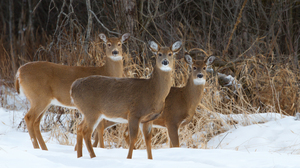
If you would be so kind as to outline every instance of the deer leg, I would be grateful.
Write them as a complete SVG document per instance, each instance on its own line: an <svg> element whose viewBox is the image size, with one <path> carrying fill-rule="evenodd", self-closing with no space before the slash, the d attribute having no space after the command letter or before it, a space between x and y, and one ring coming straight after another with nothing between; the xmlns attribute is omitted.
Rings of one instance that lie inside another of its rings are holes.
<svg viewBox="0 0 300 168"><path fill-rule="evenodd" d="M104 128L105 130L104 126L99 130L98 131L98 136L100 147L100 148L104 148L104 137L103 139L104 133Z"/></svg>
<svg viewBox="0 0 300 168"><path fill-rule="evenodd" d="M98 141L100 144L100 148L104 148L104 141L103 137L104 133L104 130L109 127L116 124L117 123L106 120L102 120L98 125L95 132L95 142L93 143L93 147L97 147Z"/></svg>
<svg viewBox="0 0 300 168"><path fill-rule="evenodd" d="M41 148L43 149L41 150L48 150L44 140L43 139L42 135L41 134L40 127L40 123L41 119L43 116L46 110L47 108L48 110L48 106L47 106L35 121L34 124L34 131L37 139L39 143Z"/></svg>
<svg viewBox="0 0 300 168"><path fill-rule="evenodd" d="M170 142L170 148L173 148L172 142L169 137L169 142L170 140L169 144Z"/></svg>
<svg viewBox="0 0 300 168"><path fill-rule="evenodd" d="M77 151L78 147L77 148L78 140L75 144L74 151ZM77 138L78 136L78 128L77 130Z"/></svg>
<svg viewBox="0 0 300 168"><path fill-rule="evenodd" d="M128 145L129 147L130 143L129 133L128 124L124 132L123 136L127 145ZM135 148L134 147L134 149L135 149Z"/></svg>
<svg viewBox="0 0 300 168"><path fill-rule="evenodd" d="M104 148L104 138L103 140L104 131L106 128L110 126L111 125L107 125L107 123L110 123L106 120L102 120L98 125L95 132L95 141L93 145L93 147L97 147L98 141L100 144L100 148Z"/></svg>
<svg viewBox="0 0 300 168"><path fill-rule="evenodd" d="M80 157L82 157L82 151L83 135L83 129L85 125L85 120L84 120L78 125L77 130L77 142L75 146L75 152L77 149L77 155L78 159Z"/></svg>
<svg viewBox="0 0 300 168"><path fill-rule="evenodd" d="M152 122L146 122L148 123L144 123L143 126L143 133L147 149L148 160L149 159L153 159L152 156L151 146L152 132Z"/></svg>
<svg viewBox="0 0 300 168"><path fill-rule="evenodd" d="M91 158L96 157L96 156L93 149L91 141L92 132L94 131L94 127L97 123L98 126L99 122L96 120L98 120L100 116L96 116L92 118L86 118L85 126L84 126L82 131L86 146L90 154L90 156ZM100 122L102 119L100 118Z"/></svg>
<svg viewBox="0 0 300 168"><path fill-rule="evenodd" d="M32 103L31 101L31 107L27 113L24 118L26 123L29 134L34 148L39 148L39 145L37 140L36 133L38 132L40 133L39 127L38 129L39 130L35 131L35 124L34 124L37 119L45 109L48 105L47 103L42 103L40 102L36 103ZM42 140L41 134L40 137ZM45 149L43 150L48 150L46 149Z"/></svg>
<svg viewBox="0 0 300 168"><path fill-rule="evenodd" d="M86 146L90 154L90 156L91 158L96 157L96 156L93 149L91 141L91 137L93 130L91 127L87 126L88 127L84 127L83 132L83 137L85 141Z"/></svg>
<svg viewBox="0 0 300 168"><path fill-rule="evenodd" d="M139 118L129 116L128 124L129 130L129 135L130 139L129 150L128 154L127 159L131 159L132 158L132 154L135 144L137 140L137 138L139 127Z"/></svg>
<svg viewBox="0 0 300 168"><path fill-rule="evenodd" d="M95 147L99 146L98 145L98 142L100 143L100 147L101 145L102 144L98 141L101 141L99 139L99 135L100 137L98 128L100 124L99 124L94 132L94 142L92 146Z"/></svg>
<svg viewBox="0 0 300 168"><path fill-rule="evenodd" d="M179 143L178 130L178 126L175 124L168 124L167 127L170 140L170 147L179 147Z"/></svg>

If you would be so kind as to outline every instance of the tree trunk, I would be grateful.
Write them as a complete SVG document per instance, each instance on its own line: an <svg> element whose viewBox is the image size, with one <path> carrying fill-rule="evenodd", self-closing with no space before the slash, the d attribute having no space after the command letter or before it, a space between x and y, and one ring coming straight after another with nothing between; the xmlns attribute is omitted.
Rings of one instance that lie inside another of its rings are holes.
<svg viewBox="0 0 300 168"><path fill-rule="evenodd" d="M87 32L86 35L84 49L87 56L89 56L88 52L88 48L90 39L90 34L92 27L92 18L91 7L90 0L86 0L86 4L88 16Z"/></svg>
<svg viewBox="0 0 300 168"><path fill-rule="evenodd" d="M13 8L14 10L14 5L12 0L10 0L9 3L9 30L10 46L10 51L12 62L12 71L14 75L16 72L16 67L14 49L14 39L13 35L14 27L14 17L13 13L14 15Z"/></svg>
<svg viewBox="0 0 300 168"><path fill-rule="evenodd" d="M29 16L28 26L30 33L30 40L31 44L30 42L32 48L31 49L31 54L29 55L34 55L35 47L34 43L35 43L34 35L33 31L34 33L34 25L33 27L34 19L34 15L32 9L33 11L32 7L32 3L31 0L28 0Z"/></svg>
<svg viewBox="0 0 300 168"><path fill-rule="evenodd" d="M126 31L127 31L133 36L134 36L135 28L135 17L136 13L135 11L136 5L136 1L134 0L123 0L123 11L126 17L125 23L126 27ZM123 33L125 33L124 31Z"/></svg>
<svg viewBox="0 0 300 168"><path fill-rule="evenodd" d="M23 0L21 2L21 13L18 25L18 33L19 33L18 37L18 41L20 45L20 49L19 52L15 53L17 56L18 54L23 58L25 58L26 49L25 42L26 44L25 40L26 41L24 36L26 29L27 28L25 24L26 16L26 11L25 13L26 9L25 10L26 6L26 2L27 1ZM23 65L23 61L21 61L22 63Z"/></svg>

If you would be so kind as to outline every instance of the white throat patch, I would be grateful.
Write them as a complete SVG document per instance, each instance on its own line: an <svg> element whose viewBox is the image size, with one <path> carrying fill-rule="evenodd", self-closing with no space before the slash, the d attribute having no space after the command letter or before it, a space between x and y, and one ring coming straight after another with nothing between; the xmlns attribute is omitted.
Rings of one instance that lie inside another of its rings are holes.
<svg viewBox="0 0 300 168"><path fill-rule="evenodd" d="M110 59L114 61L118 61L122 60L123 57L119 55L115 56L109 56Z"/></svg>
<svg viewBox="0 0 300 168"><path fill-rule="evenodd" d="M168 66L162 66L159 68L163 71L167 72L172 70L172 68Z"/></svg>
<svg viewBox="0 0 300 168"><path fill-rule="evenodd" d="M205 85L206 80L202 78L196 78L198 79L193 79L194 84L197 85Z"/></svg>

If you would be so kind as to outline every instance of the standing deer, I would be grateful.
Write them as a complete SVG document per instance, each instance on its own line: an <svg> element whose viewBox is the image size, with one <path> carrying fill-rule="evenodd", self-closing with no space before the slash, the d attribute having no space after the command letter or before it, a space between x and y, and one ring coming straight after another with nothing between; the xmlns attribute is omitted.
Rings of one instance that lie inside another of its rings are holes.
<svg viewBox="0 0 300 168"><path fill-rule="evenodd" d="M104 66L100 67L91 67L69 66L46 62L41 61L28 63L20 67L17 72L15 82L15 87L18 93L24 93L27 98L30 102L31 107L25 116L25 120L32 143L34 148L39 148L39 144L43 150L47 150L47 147L42 137L40 130L40 121L44 113L51 104L71 108L75 108L71 101L70 92L71 85L76 79L93 75L101 75L117 77L122 77L123 73L122 48L122 44L131 36L128 32L118 38L116 37L108 38L102 33L98 36L103 40L106 45L106 62Z"/></svg>
<svg viewBox="0 0 300 168"><path fill-rule="evenodd" d="M178 128L190 122L195 113L196 109L202 98L205 85L206 77L206 66L210 65L214 62L215 58L214 56L210 56L210 57L203 61L194 61L190 55L185 55L185 61L192 67L192 71L189 76L186 86L181 88L177 87L172 87L169 94L166 99L164 109L162 114L158 118L153 121L153 127L160 128L167 128L170 140L170 147L179 147ZM97 131L98 137L96 136L95 139L94 146L97 146L99 136L100 142L100 148L104 148L103 137L103 130L117 123L106 121L101 121L97 128ZM127 130L124 135L126 141L128 144L128 135ZM146 132L149 134L152 132Z"/></svg>
<svg viewBox="0 0 300 168"><path fill-rule="evenodd" d="M71 87L71 96L75 105L84 116L83 121L78 125L77 134L77 157L82 157L82 144L84 139L91 158L96 156L92 147L91 140L91 135L93 131L102 119L120 123L129 123L129 128L130 146L127 158L131 160L133 150L137 137L139 125L143 125L144 129L143 130L147 147L148 159L152 159L151 146L151 134L149 137L147 133L151 128L149 122L142 124L141 121L143 121L151 116L156 116L163 111L165 100L169 92L172 85L172 73L174 61L174 55L180 51L181 47L181 42L179 41L175 42L171 47L161 47L153 41L150 44L150 49L156 56L156 64L150 78L148 79L122 78L110 78L96 75L76 80Z"/></svg>

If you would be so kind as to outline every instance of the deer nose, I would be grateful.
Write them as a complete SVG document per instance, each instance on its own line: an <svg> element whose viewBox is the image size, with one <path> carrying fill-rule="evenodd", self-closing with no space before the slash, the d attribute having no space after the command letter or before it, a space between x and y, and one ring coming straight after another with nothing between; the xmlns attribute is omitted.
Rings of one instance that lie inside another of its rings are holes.
<svg viewBox="0 0 300 168"><path fill-rule="evenodd" d="M115 49L112 53L113 55L117 55L119 52L116 50Z"/></svg>
<svg viewBox="0 0 300 168"><path fill-rule="evenodd" d="M201 73L199 74L197 74L197 78L203 78L203 74Z"/></svg>
<svg viewBox="0 0 300 168"><path fill-rule="evenodd" d="M162 64L166 66L167 64L168 66L169 62L168 60L164 60L163 59Z"/></svg>

